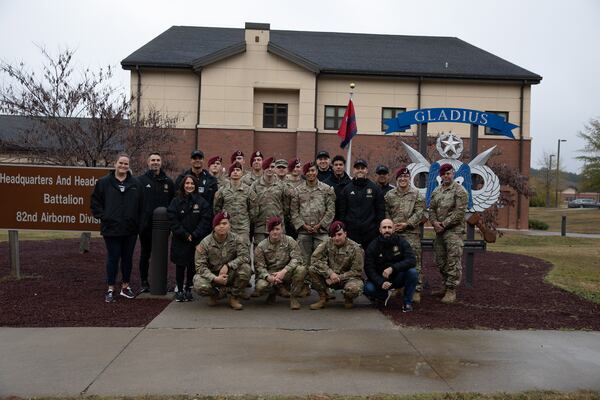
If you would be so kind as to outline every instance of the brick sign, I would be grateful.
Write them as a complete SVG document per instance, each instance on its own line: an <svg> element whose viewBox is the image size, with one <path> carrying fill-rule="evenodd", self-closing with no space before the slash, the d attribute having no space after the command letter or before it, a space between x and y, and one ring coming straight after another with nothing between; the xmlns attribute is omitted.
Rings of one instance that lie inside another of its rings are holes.
<svg viewBox="0 0 600 400"><path fill-rule="evenodd" d="M90 210L91 194L98 179L106 175L110 169L102 168L94 168L39 166L7 164L0 164L0 229L56 230L79 231L99 231L101 222L93 217Z"/></svg>

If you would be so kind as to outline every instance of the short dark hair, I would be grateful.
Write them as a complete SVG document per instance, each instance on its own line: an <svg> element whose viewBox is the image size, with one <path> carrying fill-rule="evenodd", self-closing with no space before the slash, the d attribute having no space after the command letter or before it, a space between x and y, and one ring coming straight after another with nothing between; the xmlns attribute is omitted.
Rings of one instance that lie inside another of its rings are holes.
<svg viewBox="0 0 600 400"><path fill-rule="evenodd" d="M162 155L157 151L153 151L149 153L148 157L150 157L154 155L156 155L162 158Z"/></svg>
<svg viewBox="0 0 600 400"><path fill-rule="evenodd" d="M346 160L344 156L340 155L335 155L332 160L332 164L336 162L337 161L341 161L345 164L346 164Z"/></svg>

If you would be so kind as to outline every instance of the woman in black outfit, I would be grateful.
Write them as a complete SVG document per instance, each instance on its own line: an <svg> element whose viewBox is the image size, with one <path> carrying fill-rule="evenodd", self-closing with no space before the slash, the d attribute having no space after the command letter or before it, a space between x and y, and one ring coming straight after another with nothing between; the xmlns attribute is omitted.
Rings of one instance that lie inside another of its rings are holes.
<svg viewBox="0 0 600 400"><path fill-rule="evenodd" d="M211 230L212 211L208 203L198 192L198 181L193 175L186 175L181 181L176 197L171 202L167 210L172 234L170 258L172 262L176 264L176 275L177 291L175 296L176 302L192 301L193 297L191 290L195 273L195 248L205 236L209 234Z"/></svg>

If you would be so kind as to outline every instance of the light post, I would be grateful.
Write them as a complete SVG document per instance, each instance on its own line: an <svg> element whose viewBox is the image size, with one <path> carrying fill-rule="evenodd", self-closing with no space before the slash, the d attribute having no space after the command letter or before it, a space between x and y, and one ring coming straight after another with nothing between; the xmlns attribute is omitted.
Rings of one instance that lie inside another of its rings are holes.
<svg viewBox="0 0 600 400"><path fill-rule="evenodd" d="M558 200L559 196L559 176L560 170L559 172L560 162L560 152L561 142L565 142L568 140L564 139L558 139L557 157L556 176L556 194L555 199L556 207L559 208L559 204Z"/></svg>
<svg viewBox="0 0 600 400"><path fill-rule="evenodd" d="M550 154L549 157L549 164L545 167L547 167L546 176L546 208L550 208L550 187L551 185L550 172L552 169L552 158L556 156L554 154Z"/></svg>

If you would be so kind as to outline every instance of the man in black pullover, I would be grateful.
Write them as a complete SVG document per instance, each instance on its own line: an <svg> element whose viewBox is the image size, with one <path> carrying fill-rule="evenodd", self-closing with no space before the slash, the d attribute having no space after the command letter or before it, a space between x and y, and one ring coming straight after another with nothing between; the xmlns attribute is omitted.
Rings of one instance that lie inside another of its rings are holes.
<svg viewBox="0 0 600 400"><path fill-rule="evenodd" d="M416 260L413 252L408 242L400 236L394 233L393 221L385 218L380 224L379 230L380 234L376 239L371 242L366 251L364 268L367 279L364 288L364 295L375 302L387 302L395 289L404 287L404 303L402 312L412 312L412 299L417 284L418 276L415 266Z"/></svg>

